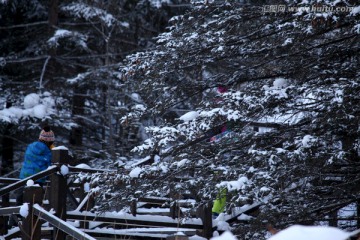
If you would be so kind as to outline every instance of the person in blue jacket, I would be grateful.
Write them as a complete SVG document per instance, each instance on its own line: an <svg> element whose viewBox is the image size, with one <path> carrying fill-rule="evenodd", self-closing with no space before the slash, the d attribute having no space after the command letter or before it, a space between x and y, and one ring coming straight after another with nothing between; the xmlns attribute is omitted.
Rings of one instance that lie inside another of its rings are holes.
<svg viewBox="0 0 360 240"><path fill-rule="evenodd" d="M25 151L24 162L23 162L19 177L20 179L24 179L42 171L47 169L51 165L52 155L51 149L54 147L55 136L53 131L51 130L49 126L45 126L40 133L38 141L36 141L30 144ZM16 197L16 201L17 205L23 204L23 188L15 190ZM14 218L10 218L9 224L9 228L17 225L13 219ZM34 181L41 186L45 183L45 178Z"/></svg>
<svg viewBox="0 0 360 240"><path fill-rule="evenodd" d="M19 178L22 179L29 177L35 174L47 169L51 164L52 155L51 150L55 141L55 137L53 131L46 125L40 133L38 141L31 143L27 148L25 153L24 160L21 170ZM44 184L45 179L40 179L36 181L36 183Z"/></svg>

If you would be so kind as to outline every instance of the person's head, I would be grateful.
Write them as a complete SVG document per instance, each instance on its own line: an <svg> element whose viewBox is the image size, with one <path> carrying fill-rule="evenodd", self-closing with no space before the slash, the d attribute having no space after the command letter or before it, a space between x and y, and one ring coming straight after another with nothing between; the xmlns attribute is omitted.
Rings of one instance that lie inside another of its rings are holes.
<svg viewBox="0 0 360 240"><path fill-rule="evenodd" d="M39 141L44 142L50 149L50 146L54 143L55 139L55 136L53 132L50 128L49 126L45 126L41 132L40 133L39 137Z"/></svg>

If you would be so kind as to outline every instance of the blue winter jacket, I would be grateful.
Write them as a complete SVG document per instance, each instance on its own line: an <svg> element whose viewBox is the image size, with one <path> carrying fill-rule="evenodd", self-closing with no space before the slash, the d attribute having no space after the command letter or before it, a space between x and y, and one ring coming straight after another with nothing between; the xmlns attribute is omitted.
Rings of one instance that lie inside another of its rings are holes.
<svg viewBox="0 0 360 240"><path fill-rule="evenodd" d="M46 169L51 165L52 154L50 149L49 148L45 143L39 141L31 143L26 150L23 165L20 174L20 179L23 179L33 175ZM41 180L37 180L37 182L43 182L46 180L44 179L39 179Z"/></svg>

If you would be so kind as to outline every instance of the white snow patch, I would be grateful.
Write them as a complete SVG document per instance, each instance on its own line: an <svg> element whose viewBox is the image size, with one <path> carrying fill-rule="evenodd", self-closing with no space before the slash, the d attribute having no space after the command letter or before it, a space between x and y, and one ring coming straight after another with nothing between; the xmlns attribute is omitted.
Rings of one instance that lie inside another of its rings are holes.
<svg viewBox="0 0 360 240"><path fill-rule="evenodd" d="M224 231L229 231L230 229L230 225L225 220L225 215L226 214L222 213L216 218L217 222L217 230Z"/></svg>
<svg viewBox="0 0 360 240"><path fill-rule="evenodd" d="M24 101L24 107L25 109L29 109L34 107L39 104L40 100L40 99L39 95L35 93L32 93L25 96Z"/></svg>
<svg viewBox="0 0 360 240"><path fill-rule="evenodd" d="M293 42L293 38L287 38L282 45L283 46L285 46L291 44Z"/></svg>
<svg viewBox="0 0 360 240"><path fill-rule="evenodd" d="M68 83L73 84L81 81L85 79L90 73L81 73L76 76L76 77L68 79L67 80Z"/></svg>
<svg viewBox="0 0 360 240"><path fill-rule="evenodd" d="M223 187L227 187L228 191L240 190L245 188L246 184L249 182L248 178L243 176L244 177L240 177L237 181L224 181L219 184L215 185L219 188Z"/></svg>
<svg viewBox="0 0 360 240"><path fill-rule="evenodd" d="M91 167L89 165L82 163L77 165L74 167L86 169L91 169Z"/></svg>
<svg viewBox="0 0 360 240"><path fill-rule="evenodd" d="M216 237L211 238L211 240L237 240L237 239L231 232L227 231L225 232L221 235Z"/></svg>
<svg viewBox="0 0 360 240"><path fill-rule="evenodd" d="M137 102L141 102L141 98L139 94L137 93L132 93L131 96L132 99Z"/></svg>
<svg viewBox="0 0 360 240"><path fill-rule="evenodd" d="M84 190L85 192L89 192L90 190L90 183L86 182L85 184L84 182Z"/></svg>
<svg viewBox="0 0 360 240"><path fill-rule="evenodd" d="M241 221L248 221L253 219L254 217L244 214L241 214L237 219Z"/></svg>
<svg viewBox="0 0 360 240"><path fill-rule="evenodd" d="M68 37L72 35L72 32L68 30L63 29L60 29L56 30L55 34L50 39L49 38L47 42L52 45L57 46L58 46L58 40L62 38Z"/></svg>
<svg viewBox="0 0 360 240"><path fill-rule="evenodd" d="M273 128L265 127L259 127L258 130L258 134L264 134L269 132L273 130Z"/></svg>
<svg viewBox="0 0 360 240"><path fill-rule="evenodd" d="M33 108L33 113L35 117L41 119L45 117L46 116L46 112L47 108L45 105L41 104L38 105Z"/></svg>
<svg viewBox="0 0 360 240"><path fill-rule="evenodd" d="M199 116L199 113L195 111L191 111L181 116L179 119L185 122L194 120L195 119Z"/></svg>
<svg viewBox="0 0 360 240"><path fill-rule="evenodd" d="M260 192L267 192L271 191L271 189L267 187L263 186L265 187L261 187L260 190Z"/></svg>
<svg viewBox="0 0 360 240"><path fill-rule="evenodd" d="M353 29L354 29L354 31L358 34L360 34L360 24L356 24L358 25L355 25Z"/></svg>
<svg viewBox="0 0 360 240"><path fill-rule="evenodd" d="M207 240L207 238L204 238L197 235L193 235L195 236L189 237L189 240Z"/></svg>
<svg viewBox="0 0 360 240"><path fill-rule="evenodd" d="M133 169L129 174L130 177L133 178L138 178L142 170L140 167L137 167Z"/></svg>
<svg viewBox="0 0 360 240"><path fill-rule="evenodd" d="M23 115L23 110L19 108L15 107L10 107L9 109L5 109L2 111L9 111L8 115L10 116L10 115L16 118L16 119L20 119Z"/></svg>
<svg viewBox="0 0 360 240"><path fill-rule="evenodd" d="M188 159L184 159L178 162L177 163L177 167L179 168L185 165L188 161Z"/></svg>
<svg viewBox="0 0 360 240"><path fill-rule="evenodd" d="M273 86L264 85L263 88L265 91L265 95L273 95L278 97L276 98L287 98L288 96L286 92L287 88L289 85L288 80L287 80L283 78L276 78L273 83Z"/></svg>
<svg viewBox="0 0 360 240"><path fill-rule="evenodd" d="M69 173L69 169L66 165L62 165L60 169L61 174L64 176L68 174Z"/></svg>
<svg viewBox="0 0 360 240"><path fill-rule="evenodd" d="M348 238L350 234L334 227L320 226L308 226L294 225L279 232L273 236L268 239L271 240L305 240L303 239L310 240L344 240Z"/></svg>
<svg viewBox="0 0 360 240"><path fill-rule="evenodd" d="M28 203L24 203L20 208L20 211L19 212L22 217L26 218L28 216L29 212L29 208Z"/></svg>
<svg viewBox="0 0 360 240"><path fill-rule="evenodd" d="M137 104L134 106L134 110L143 111L147 110L146 109L146 107L142 104Z"/></svg>
<svg viewBox="0 0 360 240"><path fill-rule="evenodd" d="M68 148L64 146L60 146L52 148L52 150L68 150Z"/></svg>
<svg viewBox="0 0 360 240"><path fill-rule="evenodd" d="M360 6L357 6L353 8L350 14L351 15L356 15L360 13Z"/></svg>
<svg viewBox="0 0 360 240"><path fill-rule="evenodd" d="M26 184L26 186L33 186L34 185L34 181L31 179L29 179Z"/></svg>
<svg viewBox="0 0 360 240"><path fill-rule="evenodd" d="M303 138L301 144L302 142L302 146L306 148L311 147L311 142L316 139L312 136L310 135L305 135Z"/></svg>
<svg viewBox="0 0 360 240"><path fill-rule="evenodd" d="M155 155L154 158L154 162L156 163L160 162L161 159L159 155Z"/></svg>
<svg viewBox="0 0 360 240"><path fill-rule="evenodd" d="M288 83L286 79L282 78L276 78L273 83L273 86L276 88L284 88L288 86Z"/></svg>

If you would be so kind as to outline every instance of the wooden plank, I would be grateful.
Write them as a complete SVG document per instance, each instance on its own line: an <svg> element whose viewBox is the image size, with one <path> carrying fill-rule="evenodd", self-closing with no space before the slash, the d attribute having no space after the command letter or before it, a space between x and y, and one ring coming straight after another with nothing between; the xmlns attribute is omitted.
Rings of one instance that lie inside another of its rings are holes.
<svg viewBox="0 0 360 240"><path fill-rule="evenodd" d="M34 205L33 209L35 216L36 214L39 218L43 219L48 222L53 226L57 228L71 236L79 240L97 240L94 238L82 231L67 223L63 220L53 215L39 206L40 205Z"/></svg>
<svg viewBox="0 0 360 240"><path fill-rule="evenodd" d="M143 202L155 204L165 204L163 203L171 202L172 200L171 198L167 198L155 197L140 197L138 200L138 202Z"/></svg>
<svg viewBox="0 0 360 240"><path fill-rule="evenodd" d="M78 211L87 211L91 209L94 205L95 204L94 200L95 202L93 195L95 194L92 192L88 192L86 195L78 205L76 209Z"/></svg>
<svg viewBox="0 0 360 240"><path fill-rule="evenodd" d="M82 168L70 166L68 166L70 172L73 173L81 173L79 172L87 173L108 172L116 172L115 170L111 170L97 169L92 169Z"/></svg>
<svg viewBox="0 0 360 240"><path fill-rule="evenodd" d="M224 220L227 221L225 222L232 223L234 221L236 221L239 216L244 213L245 214L246 214L254 210L255 210L261 206L261 203L254 203L250 205L246 208L242 210L237 212L232 216Z"/></svg>
<svg viewBox="0 0 360 240"><path fill-rule="evenodd" d="M79 205L79 203L75 197L73 195L69 188L69 187L66 188L67 194L67 195L72 203L77 206Z"/></svg>
<svg viewBox="0 0 360 240"><path fill-rule="evenodd" d="M148 159L142 160L131 165L132 168L137 167L139 167L145 165L150 165L155 162L154 161L152 158L150 158Z"/></svg>
<svg viewBox="0 0 360 240"><path fill-rule="evenodd" d="M171 228L141 228L123 229L117 229L115 230L119 233L123 232L128 233L143 233L141 234L147 233L151 234L151 233L170 234L175 234L178 232L182 232L189 236L194 235L196 234L196 230L192 229L182 228L177 227L175 228L169 227ZM93 231L100 230L101 232L101 229L97 228L98 229L93 229Z"/></svg>
<svg viewBox="0 0 360 240"><path fill-rule="evenodd" d="M0 196L1 196L17 189L26 185L27 181L31 179L34 181L35 181L48 176L58 171L58 168L55 166L50 166L48 169L33 175L29 177L16 182L4 187L0 189Z"/></svg>
<svg viewBox="0 0 360 240"><path fill-rule="evenodd" d="M8 234L1 236L0 237L1 240L8 240L19 239L21 236L21 231L19 227L15 227L10 230ZM48 236L51 230L52 232L53 228L51 227L42 227L41 229L42 235L42 239L50 239L46 237L47 234Z"/></svg>
<svg viewBox="0 0 360 240"><path fill-rule="evenodd" d="M137 214L148 215L155 215L166 216L170 216L170 208L137 208L136 211Z"/></svg>
<svg viewBox="0 0 360 240"><path fill-rule="evenodd" d="M19 227L17 227L10 230L8 234L2 236L4 240L18 239L20 236L21 232Z"/></svg>
<svg viewBox="0 0 360 240"><path fill-rule="evenodd" d="M127 233L123 232L119 233L116 233L116 230L109 232L109 230L106 230L102 231L98 229L96 230L85 230L85 232L92 235L93 236L98 238L106 236L111 236L111 239L117 239L117 238L113 236L124 237L124 239L133 239L129 237L134 237L134 239L166 239L168 235L167 234L151 233L153 234L147 233Z"/></svg>
<svg viewBox="0 0 360 240"><path fill-rule="evenodd" d="M102 232L112 232L115 234L130 234L128 233L137 234L164 234L168 235L172 234L176 234L178 232L182 232L187 235L191 236L196 234L196 230L183 228L142 228L122 229L116 229L98 228L90 230L86 230L84 231L93 232L97 231Z"/></svg>
<svg viewBox="0 0 360 240"><path fill-rule="evenodd" d="M0 177L0 184L8 184L6 185L14 183L20 180L21 179L15 178L8 178Z"/></svg>
<svg viewBox="0 0 360 240"><path fill-rule="evenodd" d="M141 219L136 219L136 217L131 217L133 218L127 217L106 217L98 216L94 214L90 213L86 214L79 214L72 212L68 212L67 215L67 219L70 220L84 220L84 216L86 216L87 221L93 221L102 222L110 224L114 224L125 225L129 227L149 226L156 227L177 227L195 229L202 229L203 227L201 223L198 224L194 223L186 223L182 224L178 222L180 221L175 220L171 221L161 221L154 219L151 220L153 221L149 221L139 218Z"/></svg>
<svg viewBox="0 0 360 240"><path fill-rule="evenodd" d="M114 239L118 237L122 237L126 239L130 237L135 237L135 239L153 239L151 238L160 239L167 239L168 236L174 235L179 232L184 232L182 233L187 234L183 237L192 236L196 234L195 230L180 228L147 228L125 229L105 229L107 228L101 229L97 228L92 230L86 230L84 231L98 238L96 239L102 239L101 237L111 236L113 237L108 239Z"/></svg>
<svg viewBox="0 0 360 240"><path fill-rule="evenodd" d="M10 207L2 208L0 210L0 215L8 215L15 214L19 214L20 207L18 206L14 207Z"/></svg>

